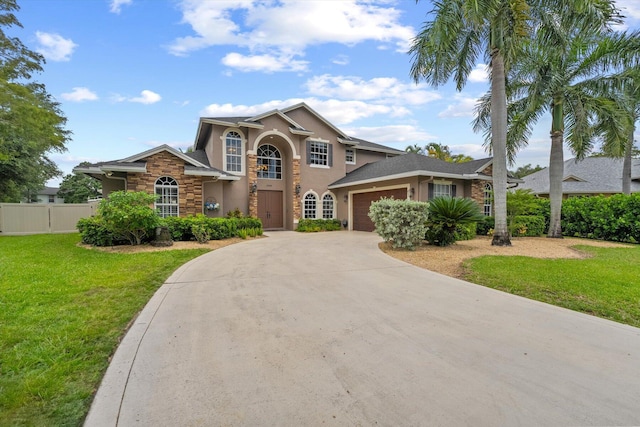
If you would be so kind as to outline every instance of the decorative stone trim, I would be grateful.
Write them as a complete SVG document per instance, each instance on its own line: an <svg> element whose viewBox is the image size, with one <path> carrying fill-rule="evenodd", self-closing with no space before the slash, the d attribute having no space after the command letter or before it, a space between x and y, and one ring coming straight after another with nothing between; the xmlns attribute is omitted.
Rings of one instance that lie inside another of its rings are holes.
<svg viewBox="0 0 640 427"><path fill-rule="evenodd" d="M249 194L249 216L258 218L258 200L257 193L251 193L251 187L252 183L257 182L257 154L248 154L247 158L248 166L248 183L247 194Z"/></svg>
<svg viewBox="0 0 640 427"><path fill-rule="evenodd" d="M295 188L297 183L301 185L300 166L300 159L292 159L292 170L293 180L292 184L293 204L293 214L294 222L296 222L302 217L301 202L302 191L299 196L295 194Z"/></svg>

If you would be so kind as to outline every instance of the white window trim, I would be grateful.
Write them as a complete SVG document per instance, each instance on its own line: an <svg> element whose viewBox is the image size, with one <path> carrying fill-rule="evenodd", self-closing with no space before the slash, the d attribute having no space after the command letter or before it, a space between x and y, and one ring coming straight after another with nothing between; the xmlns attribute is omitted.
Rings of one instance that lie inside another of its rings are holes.
<svg viewBox="0 0 640 427"><path fill-rule="evenodd" d="M487 191L491 192L493 191L493 187L491 183L486 183L483 187L483 212L485 216L491 216L491 215L493 211L493 201L491 195L490 193L488 199L488 204L487 201ZM487 211L487 206L488 208L488 214Z"/></svg>
<svg viewBox="0 0 640 427"><path fill-rule="evenodd" d="M308 190L310 191L305 192L303 196L302 197L302 219L317 219L322 217L318 217L318 213L319 205L321 209L321 205L322 201L316 192L312 190ZM315 216L312 218L306 218L305 215L305 204L306 196L310 194L314 195L316 200Z"/></svg>
<svg viewBox="0 0 640 427"><path fill-rule="evenodd" d="M356 163L356 152L355 148L353 148L347 147L345 150L345 163L351 165L355 165ZM353 160L351 161L347 161L346 158L346 154L347 150L349 150L353 152Z"/></svg>
<svg viewBox="0 0 640 427"><path fill-rule="evenodd" d="M280 157L276 159L280 161L280 167L281 171L280 173L281 177L279 178L269 178L259 177L258 175L258 179L265 180L283 181L282 180L284 175L284 163L282 153L279 148L272 144L266 143L261 145L260 145L256 151L256 159L259 159L260 157L258 154L259 149L263 147L268 145L272 147L273 147L273 149L277 150L280 155Z"/></svg>
<svg viewBox="0 0 640 427"><path fill-rule="evenodd" d="M220 138L222 143L222 170L229 173L240 176L245 176L246 172L246 158L247 154L246 149L247 142L246 138L244 134L240 129L234 128L227 128L222 134ZM241 161L241 172L227 170L227 158L226 143L227 133L234 132L238 133L241 137L241 146L242 150Z"/></svg>
<svg viewBox="0 0 640 427"><path fill-rule="evenodd" d="M320 198L319 215L317 215L318 218L325 219L324 216L324 197L328 195L332 197L333 201L333 204L332 215L330 219L335 219L336 217L337 203L337 199L336 195L332 192L330 191L326 191L328 192L323 193L322 197Z"/></svg>
<svg viewBox="0 0 640 427"><path fill-rule="evenodd" d="M180 217L180 185L177 179L170 175L164 175L157 178L154 183L154 195L157 196L157 183L159 179L164 178L169 178L173 179L176 183L176 198L177 202L175 204L171 203L162 203L154 202L154 210L158 210L159 206L161 207L168 206L176 206L177 208L175 216ZM167 186L163 185L162 188L168 187L171 188L174 186ZM161 217L167 217L165 214ZM174 215L169 215L172 216Z"/></svg>
<svg viewBox="0 0 640 427"><path fill-rule="evenodd" d="M307 165L313 168L330 169L329 162L329 150L330 142L331 141L317 138L312 139L310 137L308 140L311 144L316 143L320 143L325 144L327 148L326 157L326 165L310 163L311 164ZM308 156L311 153L307 153Z"/></svg>

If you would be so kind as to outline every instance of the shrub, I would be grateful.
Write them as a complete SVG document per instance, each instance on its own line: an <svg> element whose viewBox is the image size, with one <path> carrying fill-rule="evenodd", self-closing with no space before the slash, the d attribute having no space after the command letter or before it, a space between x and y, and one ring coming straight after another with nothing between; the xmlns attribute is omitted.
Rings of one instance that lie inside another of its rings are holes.
<svg viewBox="0 0 640 427"><path fill-rule="evenodd" d="M522 224L522 220L518 225L515 217L530 216L537 216L541 217L543 222L542 227L542 232L539 234L531 234L537 236L543 234L548 229L550 214L550 203L548 199L540 198L533 194L532 190L526 189L518 189L507 192L507 214L510 233L515 236L528 234L520 232L526 224ZM538 233L537 221L535 229Z"/></svg>
<svg viewBox="0 0 640 427"><path fill-rule="evenodd" d="M194 237L191 228L191 224L184 219L186 218L176 217L166 217L160 219L160 225L168 228L173 240L176 241L186 241L190 240Z"/></svg>
<svg viewBox="0 0 640 427"><path fill-rule="evenodd" d="M394 248L401 248L412 249L421 243L424 238L427 229L426 224L428 216L428 203L406 200L382 199L372 203L369 210L369 216L372 220L375 226L375 231L387 242L391 242Z"/></svg>
<svg viewBox="0 0 640 427"><path fill-rule="evenodd" d="M196 215L198 216L188 218L191 225L191 231L194 237L198 243L207 243L210 239L210 226L208 223L208 218L203 215Z"/></svg>
<svg viewBox="0 0 640 427"><path fill-rule="evenodd" d="M455 240L458 241L471 240L476 237L477 231L477 223L472 223L464 225L459 225L456 229L454 233Z"/></svg>
<svg viewBox="0 0 640 427"><path fill-rule="evenodd" d="M340 220L336 219L300 219L296 231L303 232L335 231L342 229Z"/></svg>
<svg viewBox="0 0 640 427"><path fill-rule="evenodd" d="M432 199L429 204L428 211L429 218L428 223L428 229L425 236L429 243L438 246L448 246L456 241L456 230L461 226L484 221L484 217L481 213L478 204L471 199L444 196Z"/></svg>
<svg viewBox="0 0 640 427"><path fill-rule="evenodd" d="M513 218L511 226L511 234L514 236L524 236L531 237L542 236L545 231L545 219L543 216L531 215L520 215Z"/></svg>
<svg viewBox="0 0 640 427"><path fill-rule="evenodd" d="M491 216L485 216L483 220L476 223L476 234L484 236L490 235L495 227L495 218Z"/></svg>
<svg viewBox="0 0 640 427"><path fill-rule="evenodd" d="M76 227L80 231L82 243L89 244L95 246L111 246L125 243L126 241L115 239L113 233L111 232L105 227L104 222L100 217L90 217L88 218L83 218L79 220Z"/></svg>
<svg viewBox="0 0 640 427"><path fill-rule="evenodd" d="M108 198L102 200L98 208L98 215L102 218L106 229L114 234L114 237L128 240L131 245L137 245L141 244L143 239L151 234L159 223L159 218L156 212L151 207L155 200L155 196L142 192L138 192L116 191L109 194Z"/></svg>
<svg viewBox="0 0 640 427"><path fill-rule="evenodd" d="M235 220L237 229L241 229L256 228L262 229L262 224L260 219L252 217L232 217L236 219Z"/></svg>
<svg viewBox="0 0 640 427"><path fill-rule="evenodd" d="M640 193L629 195L618 194L610 197L598 196L590 197L570 198L563 201L562 210L562 222L563 234L578 237L614 241L636 243L640 241Z"/></svg>
<svg viewBox="0 0 640 427"><path fill-rule="evenodd" d="M244 216L244 215L240 209L238 208L236 208L232 211L227 212L226 216L229 218L243 218Z"/></svg>

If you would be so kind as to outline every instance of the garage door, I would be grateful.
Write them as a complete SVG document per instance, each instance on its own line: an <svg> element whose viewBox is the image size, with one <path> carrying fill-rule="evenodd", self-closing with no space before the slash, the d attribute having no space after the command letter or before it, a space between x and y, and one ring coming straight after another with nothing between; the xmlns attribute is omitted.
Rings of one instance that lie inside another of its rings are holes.
<svg viewBox="0 0 640 427"><path fill-rule="evenodd" d="M407 189L405 188L379 191L353 194L353 230L362 231L373 231L375 227L372 221L368 216L369 208L372 202L376 201L384 197L389 198L393 197L395 199L403 200L407 198Z"/></svg>

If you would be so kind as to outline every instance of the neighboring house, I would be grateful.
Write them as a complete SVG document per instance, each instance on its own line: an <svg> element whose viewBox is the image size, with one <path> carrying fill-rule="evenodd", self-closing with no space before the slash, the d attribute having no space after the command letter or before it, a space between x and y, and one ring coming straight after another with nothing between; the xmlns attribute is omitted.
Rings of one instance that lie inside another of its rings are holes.
<svg viewBox="0 0 640 427"><path fill-rule="evenodd" d="M564 164L563 183L563 198L569 197L618 194L622 192L622 177L623 159L619 158L599 157L588 157L579 162L574 159L566 160ZM549 170L546 168L522 178L524 182L517 188L529 189L538 196L549 197ZM631 193L640 192L640 159L632 159L631 184Z"/></svg>
<svg viewBox="0 0 640 427"><path fill-rule="evenodd" d="M46 187L46 186L38 192L36 196L38 200L33 203L64 203L64 198L59 196L58 195L59 188L55 187Z"/></svg>
<svg viewBox="0 0 640 427"><path fill-rule="evenodd" d="M453 164L419 155L415 155L347 135L305 104L301 103L285 109L271 111L252 117L208 117L200 119L192 152L183 153L165 145L122 159L75 168L73 172L81 172L102 180L103 196L117 190L144 191L157 194L156 206L161 216L183 216L203 213L209 216L222 216L235 209L261 219L265 229L294 229L301 218L339 218L347 228L355 230L372 230L372 224L367 215L370 202L385 196L403 199L428 200L430 196L447 195L472 197L482 206L486 214L491 214L491 158L462 164Z"/></svg>

